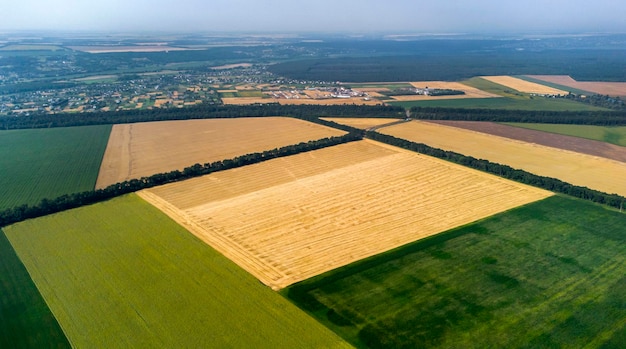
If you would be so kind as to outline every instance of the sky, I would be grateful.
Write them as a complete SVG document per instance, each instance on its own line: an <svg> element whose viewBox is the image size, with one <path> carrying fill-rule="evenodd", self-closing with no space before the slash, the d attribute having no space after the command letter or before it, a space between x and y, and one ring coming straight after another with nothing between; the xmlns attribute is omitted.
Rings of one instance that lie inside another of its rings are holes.
<svg viewBox="0 0 626 349"><path fill-rule="evenodd" d="M285 0L54 0L1 0L0 5L0 30L110 31L115 32L142 31L193 32L370 32L451 33L554 33L607 32L626 33L626 1L620 0L517 0L513 1L507 0L388 0L384 1L356 0L323 0L307 1Z"/></svg>

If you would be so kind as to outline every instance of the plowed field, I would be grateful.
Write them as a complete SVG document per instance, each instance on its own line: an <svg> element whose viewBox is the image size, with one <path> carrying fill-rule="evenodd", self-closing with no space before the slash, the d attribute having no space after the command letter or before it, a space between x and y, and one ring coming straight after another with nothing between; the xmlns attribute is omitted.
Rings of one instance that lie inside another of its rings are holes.
<svg viewBox="0 0 626 349"><path fill-rule="evenodd" d="M575 185L583 186L605 192L626 195L626 163L589 155L501 137L463 129L426 122L413 121L408 123L382 128L379 132L417 142L424 143L430 146L452 151L521 169L538 175L556 178Z"/></svg>
<svg viewBox="0 0 626 349"><path fill-rule="evenodd" d="M172 121L115 125L112 130L95 188L100 188L129 179L182 169L197 163L206 163L312 140L345 134L345 132L292 118L277 117L249 118Z"/></svg>
<svg viewBox="0 0 626 349"><path fill-rule="evenodd" d="M206 242L275 290L321 273L443 231L546 197L551 193L411 152L369 141L360 141L274 160L143 191L139 194Z"/></svg>
<svg viewBox="0 0 626 349"><path fill-rule="evenodd" d="M614 96L626 96L626 82L612 82L590 81L577 81L569 76L563 75L529 75L529 77L557 84L593 92L600 94Z"/></svg>

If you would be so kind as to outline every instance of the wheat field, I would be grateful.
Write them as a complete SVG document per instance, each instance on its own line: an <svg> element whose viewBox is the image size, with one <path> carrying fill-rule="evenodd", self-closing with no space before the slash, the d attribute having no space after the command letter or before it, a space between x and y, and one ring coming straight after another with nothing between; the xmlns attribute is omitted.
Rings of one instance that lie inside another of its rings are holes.
<svg viewBox="0 0 626 349"><path fill-rule="evenodd" d="M506 138L454 127L419 121L412 121L407 123L383 128L378 131L382 133L416 142L423 143L433 147L452 151L521 169L538 175L556 178L575 185L582 186L608 193L615 193L626 196L626 163L616 161L608 159Z"/></svg>
<svg viewBox="0 0 626 349"><path fill-rule="evenodd" d="M370 141L359 141L287 157L142 191L138 194L163 211L197 236L275 290L338 267L503 211L547 197L550 193L429 157Z"/></svg>
<svg viewBox="0 0 626 349"><path fill-rule="evenodd" d="M108 143L98 177L96 188L102 188L121 181L176 170L180 170L197 163L202 164L298 143L330 137L342 135L346 132L292 118L278 117L215 119L199 120L169 121L114 125Z"/></svg>

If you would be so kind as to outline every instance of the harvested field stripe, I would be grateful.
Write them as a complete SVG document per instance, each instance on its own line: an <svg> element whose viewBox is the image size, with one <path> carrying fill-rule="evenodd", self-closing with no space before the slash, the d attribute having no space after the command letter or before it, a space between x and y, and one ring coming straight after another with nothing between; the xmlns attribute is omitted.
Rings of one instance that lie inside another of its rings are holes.
<svg viewBox="0 0 626 349"><path fill-rule="evenodd" d="M114 125L111 133L95 188L103 188L109 185L131 179L183 169L197 163L202 164L232 158L250 153L259 152L293 144L335 136L345 135L343 131L293 118L283 117L265 117L259 118L216 119L200 120L169 121Z"/></svg>
<svg viewBox="0 0 626 349"><path fill-rule="evenodd" d="M412 141L426 144L432 147L448 150L524 170L537 175L556 178L568 183L593 189L608 193L615 193L624 196L626 192L626 163L616 161L608 159L506 138L468 130L421 121L411 121L411 122L388 127L380 130L379 132Z"/></svg>
<svg viewBox="0 0 626 349"><path fill-rule="evenodd" d="M169 214L192 232L274 289L279 289L323 272L481 218L552 195L548 192L446 162L380 143L365 140L265 162L230 171L224 171L188 181L170 184L140 192L143 197ZM353 161L347 167L344 161Z"/></svg>

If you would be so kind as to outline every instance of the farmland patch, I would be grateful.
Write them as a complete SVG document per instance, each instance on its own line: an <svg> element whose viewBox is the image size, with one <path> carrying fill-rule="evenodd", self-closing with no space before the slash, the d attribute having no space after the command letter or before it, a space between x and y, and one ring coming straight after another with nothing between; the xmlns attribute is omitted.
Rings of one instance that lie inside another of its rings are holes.
<svg viewBox="0 0 626 349"><path fill-rule="evenodd" d="M556 178L572 184L582 186L612 194L626 195L626 182L622 179L626 177L626 163L555 148L539 145L468 130L426 122L414 121L384 128L379 132L415 142L424 143L430 146L452 151L521 169L538 175Z"/></svg>
<svg viewBox="0 0 626 349"><path fill-rule="evenodd" d="M321 273L443 231L551 195L547 192L415 153L369 141L360 141L296 155L142 191L140 195L161 209L206 242L275 290Z"/></svg>
<svg viewBox="0 0 626 349"><path fill-rule="evenodd" d="M345 132L296 119L281 117L268 117L262 118L213 119L203 120L170 121L114 125L98 178L97 189L126 180L176 170L181 170L196 163L202 164L275 148L322 138L341 135Z"/></svg>
<svg viewBox="0 0 626 349"><path fill-rule="evenodd" d="M244 348L347 347L341 339L188 232L150 205L133 194L105 202L27 221L3 229L64 330L73 348L132 348L137 347L160 348L240 347Z"/></svg>
<svg viewBox="0 0 626 349"><path fill-rule="evenodd" d="M2 191L0 198L0 210L6 209L25 204L33 205L38 203L45 198L55 198L61 195L93 190L109 135L112 126L96 126L0 131L0 187Z"/></svg>
<svg viewBox="0 0 626 349"><path fill-rule="evenodd" d="M375 347L470 348L585 347L623 347L626 312L626 246L623 231L623 215L583 201L555 196L490 218L328 273L293 286L282 292L355 345Z"/></svg>
<svg viewBox="0 0 626 349"><path fill-rule="evenodd" d="M569 91L566 91L524 80L510 76L482 76L481 78L492 82L498 84L511 88L520 92L535 94L548 95L567 95Z"/></svg>
<svg viewBox="0 0 626 349"><path fill-rule="evenodd" d="M527 75L531 78L541 80L574 88L582 90L589 91L604 95L617 96L626 96L626 82L613 82L591 81L577 81L566 75Z"/></svg>
<svg viewBox="0 0 626 349"><path fill-rule="evenodd" d="M0 348L39 348L44 347L71 348L61 328L45 302L24 266L10 244L2 230L0 230Z"/></svg>

